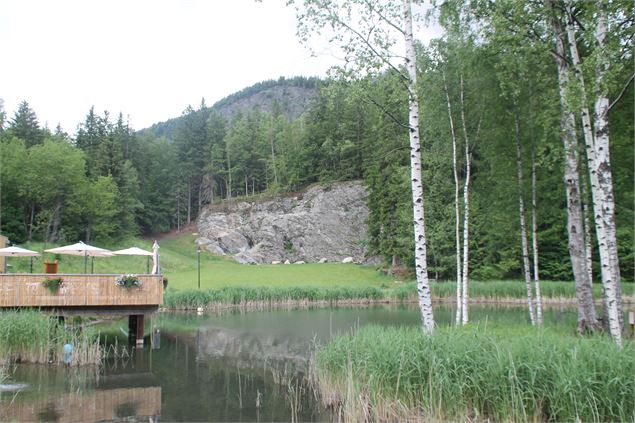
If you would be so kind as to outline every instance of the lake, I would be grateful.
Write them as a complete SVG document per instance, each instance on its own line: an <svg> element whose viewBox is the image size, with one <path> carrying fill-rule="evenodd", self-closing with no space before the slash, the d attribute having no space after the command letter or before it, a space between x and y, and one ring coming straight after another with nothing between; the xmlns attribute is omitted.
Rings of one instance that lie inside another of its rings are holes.
<svg viewBox="0 0 635 423"><path fill-rule="evenodd" d="M229 310L199 315L195 313L159 313L146 323L148 332L144 349L128 349L126 342L127 319L99 327L110 356L100 368L66 368L62 366L17 365L8 370L12 381L0 387L0 421L53 421L78 422L111 420L120 421L332 421L331 413L322 407L310 388L308 379L310 358L315 346L328 341L332 337L366 325L415 326L421 324L417 306L378 305L363 307L315 308L290 310L278 309L259 311ZM529 322L524 307L498 307L473 305L470 309L471 322L482 324ZM545 325L566 325L573 332L576 321L576 308L548 308L544 313ZM453 320L453 310L448 306L439 306L434 309L438 325L449 325Z"/></svg>

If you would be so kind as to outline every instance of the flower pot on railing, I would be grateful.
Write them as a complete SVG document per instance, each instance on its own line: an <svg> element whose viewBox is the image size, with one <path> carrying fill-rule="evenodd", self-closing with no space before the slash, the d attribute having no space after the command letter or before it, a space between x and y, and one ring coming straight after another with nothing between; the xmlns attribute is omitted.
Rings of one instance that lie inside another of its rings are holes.
<svg viewBox="0 0 635 423"><path fill-rule="evenodd" d="M50 262L46 261L44 262L45 272L45 273L50 274L58 273L58 262L56 259L54 262Z"/></svg>
<svg viewBox="0 0 635 423"><path fill-rule="evenodd" d="M137 288L141 286L141 281L137 276L133 275L122 275L117 278L116 277L115 283L116 285L124 288Z"/></svg>
<svg viewBox="0 0 635 423"><path fill-rule="evenodd" d="M63 279L61 278L45 278L41 285L45 286L52 294L57 294L59 290L59 289L63 284Z"/></svg>

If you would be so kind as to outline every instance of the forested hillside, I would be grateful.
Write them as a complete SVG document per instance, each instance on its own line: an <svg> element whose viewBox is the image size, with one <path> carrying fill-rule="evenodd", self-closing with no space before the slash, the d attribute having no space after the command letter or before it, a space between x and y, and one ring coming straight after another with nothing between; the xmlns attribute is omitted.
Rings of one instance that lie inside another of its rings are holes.
<svg viewBox="0 0 635 423"><path fill-rule="evenodd" d="M213 111L217 112L227 120L231 120L236 113L251 110L258 106L263 111L270 113L280 113L290 120L296 120L307 108L310 101L316 94L320 80L313 77L309 78L301 77L287 78L281 77L277 80L271 80L260 82L228 96L216 102L210 107L201 107L198 112L205 115L209 115ZM148 128L140 130L139 134L147 134L157 137L173 138L176 129L182 117L176 117L164 122L157 123Z"/></svg>
<svg viewBox="0 0 635 423"><path fill-rule="evenodd" d="M297 190L311 183L362 179L369 190L369 244L371 252L383 256L388 264L413 266L414 258L408 137L407 90L397 70L385 70L376 75L343 80L294 79L284 89L290 92L299 87L310 95L287 104L272 97L251 101L258 92L279 92L279 80L252 87L209 106L187 107L181 116L137 133L121 118L91 109L75 135L41 128L35 112L25 101L11 117L1 111L1 232L16 243L39 238L50 242L117 238L132 234L168 231L193 221L204 203L230 201L237 196L269 195ZM529 244L529 256L536 250L542 279L572 280L572 271L568 248L565 164L569 153L579 171L579 191L596 278L599 260L593 226L589 175L585 154L580 107L590 107L597 53L585 37L580 37L581 74L586 75L590 99L583 98L579 84L562 94L555 54L553 20L565 18L534 15L530 8L497 8L487 2L473 2L474 8L462 14L449 7L438 11L445 35L426 46L417 45L417 63L429 271L434 278L454 278L458 238L462 240L463 198L469 198L469 267L473 279L495 279L521 276L523 264L522 241ZM624 10L610 14L612 67L605 85L611 105L608 115L619 257L623 280L634 278L633 83L632 36L626 30L632 23L632 6L624 2ZM573 104L577 147L573 150L563 147L561 119L563 95ZM580 22L593 10L580 10Z"/></svg>

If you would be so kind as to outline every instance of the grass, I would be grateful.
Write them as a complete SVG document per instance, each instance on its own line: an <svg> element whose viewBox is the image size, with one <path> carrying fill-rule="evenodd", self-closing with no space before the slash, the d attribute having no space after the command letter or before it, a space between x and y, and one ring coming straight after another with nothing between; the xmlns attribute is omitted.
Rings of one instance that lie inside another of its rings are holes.
<svg viewBox="0 0 635 423"><path fill-rule="evenodd" d="M39 363L62 363L64 358L63 345L69 342L73 347L72 364L82 365L87 364L98 364L101 360L101 348L96 337L89 335L84 331L76 331L64 328L57 319L49 317L36 310L24 310L18 311L11 310L0 312L0 366L16 362Z"/></svg>
<svg viewBox="0 0 635 423"><path fill-rule="evenodd" d="M520 281L511 281L471 281L469 286L470 298L487 300L494 299L526 299L526 288L524 282ZM541 295L543 299L552 300L571 299L575 299L575 284L571 282L547 281L540 281ZM432 291L433 298L455 298L456 292L456 286L455 282L439 282L431 285ZM395 288L390 295L394 298L402 300L412 300L416 299L416 284L414 282L402 284ZM632 297L635 292L635 284L631 283L621 283L623 297ZM593 284L593 297L600 300L602 293L602 288L600 284Z"/></svg>
<svg viewBox="0 0 635 423"><path fill-rule="evenodd" d="M431 336L425 336L419 329L366 327L353 334L337 338L318 352L315 373L324 401L335 407L343 420L354 421L407 420L508 421L633 421L635 417L635 364L632 341L620 349L610 339L601 337L577 338L544 329L507 325L503 327L474 327L439 329Z"/></svg>
<svg viewBox="0 0 635 423"><path fill-rule="evenodd" d="M176 291L171 289L164 295L164 306L173 309L190 309L218 305L268 305L284 303L311 302L327 302L333 304L344 301L371 301L384 299L385 295L382 290L374 286L358 287L339 286L331 287L307 286L286 287L276 286L230 286L211 290L201 290L189 289Z"/></svg>

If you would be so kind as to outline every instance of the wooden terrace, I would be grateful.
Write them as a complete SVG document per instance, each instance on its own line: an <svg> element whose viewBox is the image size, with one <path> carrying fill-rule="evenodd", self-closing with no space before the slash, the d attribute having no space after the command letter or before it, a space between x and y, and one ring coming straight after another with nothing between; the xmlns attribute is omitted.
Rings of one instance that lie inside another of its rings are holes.
<svg viewBox="0 0 635 423"><path fill-rule="evenodd" d="M163 276L154 274L135 275L142 284L138 287L128 288L116 285L115 281L121 275L113 274L71 274L46 273L42 274L0 274L0 308L37 308L49 311L56 316L90 315L130 315L130 334L137 338L137 343L143 343L143 316L157 311L163 300ZM51 292L42 282L48 278L61 278L63 283L57 292Z"/></svg>

